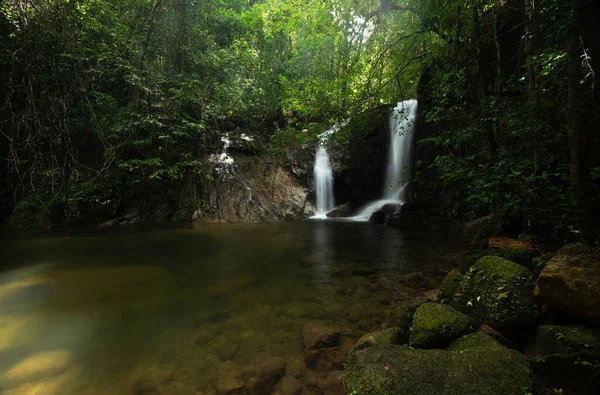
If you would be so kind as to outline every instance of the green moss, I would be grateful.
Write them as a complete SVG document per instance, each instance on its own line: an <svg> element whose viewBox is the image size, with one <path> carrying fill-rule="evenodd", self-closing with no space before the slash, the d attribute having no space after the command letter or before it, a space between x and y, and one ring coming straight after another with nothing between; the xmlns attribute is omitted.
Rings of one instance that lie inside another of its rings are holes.
<svg viewBox="0 0 600 395"><path fill-rule="evenodd" d="M449 303L453 298L456 292L459 288L464 277L459 271L455 269L448 273L440 286L437 300L441 303Z"/></svg>
<svg viewBox="0 0 600 395"><path fill-rule="evenodd" d="M427 302L427 298L423 297L417 298L401 302L391 311L386 320L385 327L398 327L402 329L404 333L408 333L413 321L413 316L417 308L423 303Z"/></svg>
<svg viewBox="0 0 600 395"><path fill-rule="evenodd" d="M459 352L435 350L410 349L399 346L378 346L352 353L347 362L345 376L346 387L349 394L372 395L443 395L480 394L493 395L520 394L531 389L530 370L522 355L515 351L502 348L475 348Z"/></svg>
<svg viewBox="0 0 600 395"><path fill-rule="evenodd" d="M484 323L502 332L517 331L532 323L537 316L537 308L533 296L534 282L532 273L525 267L499 257L491 256L486 256L479 259L471 268L465 277L451 304L456 309L474 318L480 323Z"/></svg>
<svg viewBox="0 0 600 395"><path fill-rule="evenodd" d="M404 343L407 339L405 332L400 328L396 327L392 327L363 335L357 342L352 352L354 352L365 348L372 347L380 345L399 345Z"/></svg>
<svg viewBox="0 0 600 395"><path fill-rule="evenodd" d="M477 262L481 257L490 255L494 255L497 250L491 249L485 249L485 250L470 252L461 255L460 260L458 271L463 274L467 273L471 266Z"/></svg>
<svg viewBox="0 0 600 395"><path fill-rule="evenodd" d="M425 303L416 310L413 320L413 324L410 339L410 346L418 348L442 348L455 339L468 332L472 329L471 320L468 316L447 305L432 303Z"/></svg>
<svg viewBox="0 0 600 395"><path fill-rule="evenodd" d="M522 233L520 234L519 234L517 239L520 241L531 243L535 243L537 240L536 236L526 233Z"/></svg>
<svg viewBox="0 0 600 395"><path fill-rule="evenodd" d="M463 254L460 258L459 271L464 274L469 270L471 266L481 258L485 256L497 256L519 264L528 268L532 268L532 261L535 257L540 255L538 251L524 248L504 248L500 249L486 249L479 251Z"/></svg>
<svg viewBox="0 0 600 395"><path fill-rule="evenodd" d="M490 336L482 332L474 332L476 333L469 334L462 337L456 341L451 345L450 350L457 352L462 352L473 349L477 348L496 349L501 348L505 348L501 344Z"/></svg>

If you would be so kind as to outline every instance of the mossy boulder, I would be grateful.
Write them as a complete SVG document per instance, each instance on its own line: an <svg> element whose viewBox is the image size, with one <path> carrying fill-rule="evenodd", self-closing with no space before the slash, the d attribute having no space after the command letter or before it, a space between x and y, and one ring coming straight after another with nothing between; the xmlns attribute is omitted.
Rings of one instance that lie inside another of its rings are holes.
<svg viewBox="0 0 600 395"><path fill-rule="evenodd" d="M459 289L451 303L456 309L476 319L478 323L486 324L504 333L518 331L532 324L537 317L537 306L533 297L533 291L535 284L532 273L525 267L499 257L491 256L486 256L479 259L469 270L461 284Z"/></svg>
<svg viewBox="0 0 600 395"><path fill-rule="evenodd" d="M582 245L567 245L559 250L555 256L548 262L538 277L535 292L537 298L552 309L567 315L579 317L595 325L600 328L600 249Z"/></svg>
<svg viewBox="0 0 600 395"><path fill-rule="evenodd" d="M503 349L504 347L500 343L490 336L482 332L476 332L464 336L458 339L449 346L448 349L449 350L457 352L462 352L478 348L497 349Z"/></svg>
<svg viewBox="0 0 600 395"><path fill-rule="evenodd" d="M481 258L485 256L497 256L521 265L528 268L532 268L532 260L541 254L535 250L524 248L507 248L495 249L489 248L483 250L465 253L461 256L458 271L464 274Z"/></svg>
<svg viewBox="0 0 600 395"><path fill-rule="evenodd" d="M347 393L354 395L437 395L480 394L493 395L520 394L531 392L530 369L522 355L515 351L502 348L476 347L459 352L436 350L410 349L404 346L378 346L361 350L351 354L346 364L345 379Z"/></svg>
<svg viewBox="0 0 600 395"><path fill-rule="evenodd" d="M466 315L456 310L448 305L433 303L425 303L417 308L413 318L413 323L410 338L410 346L417 348L443 348L453 340L467 333L472 330L472 320Z"/></svg>
<svg viewBox="0 0 600 395"><path fill-rule="evenodd" d="M378 346L379 345L399 345L405 343L407 339L405 332L400 328L396 327L392 327L363 335L357 342L352 352L360 350L365 348Z"/></svg>
<svg viewBox="0 0 600 395"><path fill-rule="evenodd" d="M533 367L534 375L542 390L556 388L562 388L565 393L583 394L599 393L600 387L600 378L596 372L600 362L600 334L588 328L580 326L564 326L542 325L537 330L535 341L526 354Z"/></svg>
<svg viewBox="0 0 600 395"><path fill-rule="evenodd" d="M441 303L449 303L453 298L455 294L459 288L464 277L459 271L455 269L448 273L442 283L439 289L437 301Z"/></svg>
<svg viewBox="0 0 600 395"><path fill-rule="evenodd" d="M384 328L397 327L402 329L407 334L413 322L413 316L417 308L429 300L425 297L419 297L398 303L389 314L383 326Z"/></svg>

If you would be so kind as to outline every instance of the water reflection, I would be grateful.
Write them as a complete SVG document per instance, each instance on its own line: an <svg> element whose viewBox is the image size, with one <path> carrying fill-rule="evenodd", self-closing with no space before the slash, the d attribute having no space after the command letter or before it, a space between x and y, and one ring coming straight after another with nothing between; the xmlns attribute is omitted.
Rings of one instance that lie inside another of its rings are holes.
<svg viewBox="0 0 600 395"><path fill-rule="evenodd" d="M450 242L433 239L433 235L409 235L383 226L335 221L304 221L294 223L239 225L202 224L195 229L174 229L131 232L114 230L78 237L59 235L4 242L0 247L9 253L9 269L0 274L0 384L0 392L4 394L115 394L133 394L141 380L152 372L170 378L169 386L210 393L225 375L244 368L255 360L303 358L302 326L309 320L323 320L348 329L346 333L357 336L378 326L392 301L420 294L422 289L403 288L395 279L405 273L423 270L424 260L443 268L444 260L428 258L442 255L453 247Z"/></svg>

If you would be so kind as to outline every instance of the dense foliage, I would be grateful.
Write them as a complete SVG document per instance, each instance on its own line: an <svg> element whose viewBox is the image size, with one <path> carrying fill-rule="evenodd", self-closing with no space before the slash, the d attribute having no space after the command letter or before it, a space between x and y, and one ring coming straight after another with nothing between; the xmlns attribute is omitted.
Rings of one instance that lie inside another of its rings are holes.
<svg viewBox="0 0 600 395"><path fill-rule="evenodd" d="M424 139L418 144L428 152L416 163L414 198L442 202L444 212L469 217L490 213L546 234L560 235L577 230L571 191L569 138L567 131L568 62L567 47L573 15L571 4L554 0L200 0L14 0L0 2L0 132L0 145L3 218L8 216L15 225L42 225L86 222L133 201L161 200L173 205L201 204L197 196L212 176L206 170L206 156L219 150L220 134L234 123L252 129L261 139L265 155L312 139L313 126L338 121L360 111L419 95ZM599 7L589 0L577 0L585 9L578 34L581 78L581 130L586 151L582 168L593 213L600 213L600 161L592 155L599 145L597 93L600 85L595 83L596 53L600 53L598 34ZM181 194L182 186L195 192Z"/></svg>

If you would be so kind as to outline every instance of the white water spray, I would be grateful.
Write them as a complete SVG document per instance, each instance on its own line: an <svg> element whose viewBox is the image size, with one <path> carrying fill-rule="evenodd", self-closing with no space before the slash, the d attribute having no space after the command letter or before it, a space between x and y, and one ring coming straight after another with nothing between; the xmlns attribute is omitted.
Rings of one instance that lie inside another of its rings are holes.
<svg viewBox="0 0 600 395"><path fill-rule="evenodd" d="M329 157L325 148L319 145L316 151L314 167L314 176L316 188L316 215L312 218L326 218L326 214L335 208L333 192L333 173L330 164Z"/></svg>
<svg viewBox="0 0 600 395"><path fill-rule="evenodd" d="M405 184L408 180L408 169L414 132L414 128L417 111L417 100L407 100L397 104L390 118L390 147L388 157L388 161L384 183L383 198L379 200L367 204L353 219L360 221L365 221L369 219L372 213L380 209L385 205L390 203L401 204L406 203L406 191Z"/></svg>

